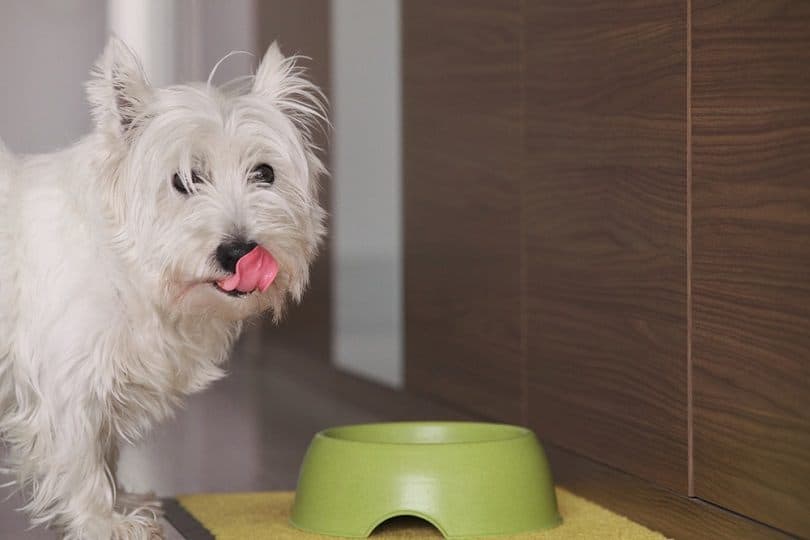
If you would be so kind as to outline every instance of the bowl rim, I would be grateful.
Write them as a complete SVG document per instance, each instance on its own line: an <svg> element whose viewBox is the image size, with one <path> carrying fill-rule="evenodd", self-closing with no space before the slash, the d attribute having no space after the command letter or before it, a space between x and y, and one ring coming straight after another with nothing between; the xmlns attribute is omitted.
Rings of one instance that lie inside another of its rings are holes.
<svg viewBox="0 0 810 540"><path fill-rule="evenodd" d="M330 427L317 433L315 437L346 444L404 447L442 447L480 445L504 443L534 436L534 432L526 427L507 423L472 421L440 421L409 421L375 422L355 424L348 424ZM366 429L379 427L384 428L398 427L407 428L416 426L457 427L466 426L470 427L503 430L507 436L485 439L438 442L404 441L388 441L382 440L374 441L353 439L339 434L341 432L350 431L357 428Z"/></svg>

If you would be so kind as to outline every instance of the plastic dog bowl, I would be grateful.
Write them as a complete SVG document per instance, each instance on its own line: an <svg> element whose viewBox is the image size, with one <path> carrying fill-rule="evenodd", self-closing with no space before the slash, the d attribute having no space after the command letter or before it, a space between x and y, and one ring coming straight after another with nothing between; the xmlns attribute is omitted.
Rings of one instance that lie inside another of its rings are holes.
<svg viewBox="0 0 810 540"><path fill-rule="evenodd" d="M317 434L311 443L303 462L291 519L293 526L304 531L342 537L365 538L381 523L393 517L412 516L425 520L437 528L446 539L515 534L549 528L560 523L553 483L545 454L531 431L521 427L497 424L456 422L407 422L348 426L329 429Z"/></svg>

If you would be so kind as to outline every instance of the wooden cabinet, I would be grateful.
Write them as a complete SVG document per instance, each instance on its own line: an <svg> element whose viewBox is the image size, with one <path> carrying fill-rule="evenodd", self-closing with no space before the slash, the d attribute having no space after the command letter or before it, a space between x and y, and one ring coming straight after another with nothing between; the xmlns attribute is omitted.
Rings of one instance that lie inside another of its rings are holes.
<svg viewBox="0 0 810 540"><path fill-rule="evenodd" d="M550 441L683 493L687 492L686 219L685 11L678 0L635 2L594 0L573 2L530 2L526 4L526 118L526 173L523 179L527 270L527 355L529 424Z"/></svg>
<svg viewBox="0 0 810 540"><path fill-rule="evenodd" d="M796 535L810 538L810 3L803 0L574 0L566 2L410 1L403 2L407 385L487 418L525 423L534 428L551 449L558 476L587 496L678 538L771 538Z"/></svg>
<svg viewBox="0 0 810 540"><path fill-rule="evenodd" d="M489 1L438 2L419 0L403 2L404 209L405 248L406 378L409 388L433 395L487 417L519 422L522 404L520 324L520 228L521 121L519 72L520 20L519 1L493 3Z"/></svg>
<svg viewBox="0 0 810 540"><path fill-rule="evenodd" d="M803 1L693 1L693 146L694 478L695 496L793 533L810 537L810 3Z"/></svg>

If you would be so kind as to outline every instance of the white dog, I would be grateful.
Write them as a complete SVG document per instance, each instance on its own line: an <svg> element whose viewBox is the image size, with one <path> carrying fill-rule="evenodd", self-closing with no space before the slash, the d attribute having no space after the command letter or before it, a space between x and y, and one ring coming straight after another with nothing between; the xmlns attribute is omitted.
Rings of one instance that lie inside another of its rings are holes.
<svg viewBox="0 0 810 540"><path fill-rule="evenodd" d="M155 515L158 502L122 494L115 486L117 444L139 439L152 423L167 418L183 396L201 390L224 374L221 368L244 320L269 310L277 320L288 298L300 299L323 232L323 211L318 204L318 178L324 171L311 137L325 118L322 96L290 58L284 58L275 44L268 50L251 83L214 88L207 84L181 85L160 89L149 86L135 54L113 37L94 69L87 87L96 129L69 149L47 155L14 157L0 145L0 434L33 522L52 525L68 539L161 539Z"/></svg>

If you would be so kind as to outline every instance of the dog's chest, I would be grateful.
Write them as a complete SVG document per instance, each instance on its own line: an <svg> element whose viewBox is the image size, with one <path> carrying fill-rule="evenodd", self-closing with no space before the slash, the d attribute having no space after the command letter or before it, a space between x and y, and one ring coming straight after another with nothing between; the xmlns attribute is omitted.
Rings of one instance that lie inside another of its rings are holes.
<svg viewBox="0 0 810 540"><path fill-rule="evenodd" d="M142 321L143 325L140 329L131 323L129 330L133 353L138 357L132 360L136 367L143 367L146 372L144 376L181 393L191 393L212 380L211 366L220 366L226 358L237 331L231 325L217 321L166 321L155 315L152 320Z"/></svg>
<svg viewBox="0 0 810 540"><path fill-rule="evenodd" d="M226 359L232 343L239 331L238 327L220 322L204 321L166 321L155 312L148 318L141 313L136 319L128 322L120 347L121 353L114 361L110 384L110 396L119 429L126 432L141 432L145 427L145 420L161 420L170 415L184 396L201 390L224 375L221 365Z"/></svg>

